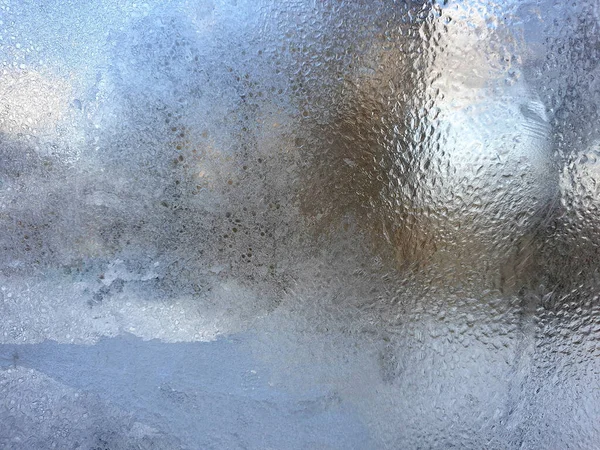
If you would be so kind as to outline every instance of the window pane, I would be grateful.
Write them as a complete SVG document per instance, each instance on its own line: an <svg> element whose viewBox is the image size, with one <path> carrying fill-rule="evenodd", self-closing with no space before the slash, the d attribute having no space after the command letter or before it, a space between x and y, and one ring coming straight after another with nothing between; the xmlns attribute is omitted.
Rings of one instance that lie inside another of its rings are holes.
<svg viewBox="0 0 600 450"><path fill-rule="evenodd" d="M600 440L600 278L597 271L600 254L600 9L596 1L560 2L457 0L421 1L253 0L43 1L0 0L0 447L15 449L238 449L595 448Z"/></svg>

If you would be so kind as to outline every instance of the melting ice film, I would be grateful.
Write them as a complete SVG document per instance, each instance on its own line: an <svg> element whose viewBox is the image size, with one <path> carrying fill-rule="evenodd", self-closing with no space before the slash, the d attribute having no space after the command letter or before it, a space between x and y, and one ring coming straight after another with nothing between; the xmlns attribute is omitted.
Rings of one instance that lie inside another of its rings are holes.
<svg viewBox="0 0 600 450"><path fill-rule="evenodd" d="M600 2L585 0L0 0L0 448L13 450L378 449L598 449L600 443Z"/></svg>

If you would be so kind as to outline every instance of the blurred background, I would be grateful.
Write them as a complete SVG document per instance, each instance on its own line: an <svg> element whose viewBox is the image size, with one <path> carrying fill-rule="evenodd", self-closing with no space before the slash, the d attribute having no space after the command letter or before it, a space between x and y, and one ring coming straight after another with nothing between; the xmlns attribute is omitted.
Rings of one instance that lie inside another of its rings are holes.
<svg viewBox="0 0 600 450"><path fill-rule="evenodd" d="M596 448L600 439L600 273L600 162L600 8L595 1L564 2L456 0L431 1L241 0L57 1L0 0L0 447L14 449L237 449Z"/></svg>

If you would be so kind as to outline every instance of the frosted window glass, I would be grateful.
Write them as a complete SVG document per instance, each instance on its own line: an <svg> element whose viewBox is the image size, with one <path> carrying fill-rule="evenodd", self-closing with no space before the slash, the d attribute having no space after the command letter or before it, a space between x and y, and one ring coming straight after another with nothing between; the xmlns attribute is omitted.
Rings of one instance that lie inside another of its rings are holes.
<svg viewBox="0 0 600 450"><path fill-rule="evenodd" d="M596 1L559 2L459 0L429 1L247 0L0 0L0 449L491 449L596 448L600 442L600 8Z"/></svg>

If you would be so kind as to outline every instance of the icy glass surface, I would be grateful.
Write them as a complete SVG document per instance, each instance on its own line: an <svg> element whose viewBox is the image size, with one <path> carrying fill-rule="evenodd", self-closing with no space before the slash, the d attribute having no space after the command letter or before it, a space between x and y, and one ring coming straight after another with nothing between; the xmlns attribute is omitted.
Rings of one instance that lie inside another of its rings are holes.
<svg viewBox="0 0 600 450"><path fill-rule="evenodd" d="M489 449L598 448L600 440L600 7L597 1L435 0L0 0L0 449Z"/></svg>

